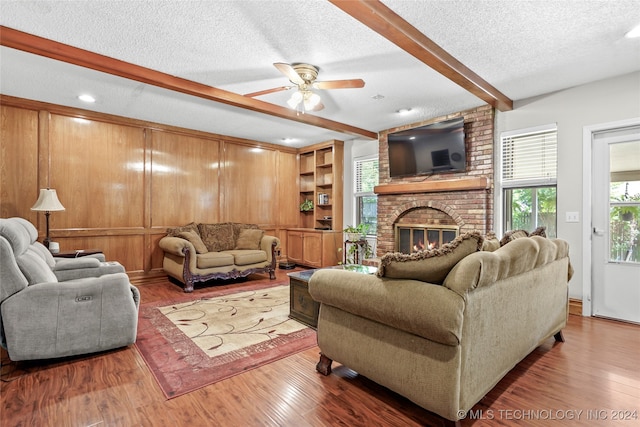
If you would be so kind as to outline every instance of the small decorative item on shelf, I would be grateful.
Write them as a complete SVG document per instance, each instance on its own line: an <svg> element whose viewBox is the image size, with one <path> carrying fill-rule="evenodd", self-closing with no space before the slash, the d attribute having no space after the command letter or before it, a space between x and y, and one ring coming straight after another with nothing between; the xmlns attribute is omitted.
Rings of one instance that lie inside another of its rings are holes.
<svg viewBox="0 0 640 427"><path fill-rule="evenodd" d="M328 205L329 203L329 195L325 193L319 193L318 196L318 204L321 205Z"/></svg>
<svg viewBox="0 0 640 427"><path fill-rule="evenodd" d="M307 211L311 211L314 209L314 205L312 201L308 199L305 199L303 203L300 204L300 211L302 212Z"/></svg>

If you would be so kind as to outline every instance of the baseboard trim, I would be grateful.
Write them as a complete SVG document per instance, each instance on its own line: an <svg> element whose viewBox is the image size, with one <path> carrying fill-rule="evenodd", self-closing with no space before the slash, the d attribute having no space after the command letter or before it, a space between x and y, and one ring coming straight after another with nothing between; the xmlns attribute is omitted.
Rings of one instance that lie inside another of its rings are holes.
<svg viewBox="0 0 640 427"><path fill-rule="evenodd" d="M576 299L570 298L569 301L569 314L582 316L582 300L580 299Z"/></svg>

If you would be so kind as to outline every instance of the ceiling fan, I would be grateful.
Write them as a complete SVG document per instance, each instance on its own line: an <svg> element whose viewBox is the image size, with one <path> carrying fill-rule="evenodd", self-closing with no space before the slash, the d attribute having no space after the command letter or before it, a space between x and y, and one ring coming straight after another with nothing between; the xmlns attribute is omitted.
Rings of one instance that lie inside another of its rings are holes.
<svg viewBox="0 0 640 427"><path fill-rule="evenodd" d="M291 89L297 86L297 90L286 103L293 109L301 108L302 111L318 111L324 108L319 95L311 90L314 89L330 89L353 88L360 88L364 87L365 83L362 79L338 80L326 81L316 81L319 71L319 67L310 64L302 63L295 63L291 64L283 63L274 63L273 65L288 78L295 85L291 86L283 86L246 94L244 96L253 97L261 96L267 94Z"/></svg>

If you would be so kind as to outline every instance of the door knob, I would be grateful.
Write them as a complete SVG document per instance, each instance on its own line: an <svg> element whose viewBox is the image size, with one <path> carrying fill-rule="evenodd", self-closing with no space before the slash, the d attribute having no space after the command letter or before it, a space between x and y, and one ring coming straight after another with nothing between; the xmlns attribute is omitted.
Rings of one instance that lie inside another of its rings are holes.
<svg viewBox="0 0 640 427"><path fill-rule="evenodd" d="M603 236L604 234L604 230L599 228L594 227L593 229L593 233L598 236Z"/></svg>

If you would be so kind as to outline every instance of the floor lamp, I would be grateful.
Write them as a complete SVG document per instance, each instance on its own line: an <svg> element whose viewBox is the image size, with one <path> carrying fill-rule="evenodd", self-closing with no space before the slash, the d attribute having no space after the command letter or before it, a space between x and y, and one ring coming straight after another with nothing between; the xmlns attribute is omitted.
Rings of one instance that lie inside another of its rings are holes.
<svg viewBox="0 0 640 427"><path fill-rule="evenodd" d="M51 242L49 232L49 220L50 212L55 211L64 211L65 209L59 200L55 189L40 189L39 197L34 205L31 209L33 211L44 211L46 219L46 236L43 243L48 249Z"/></svg>

